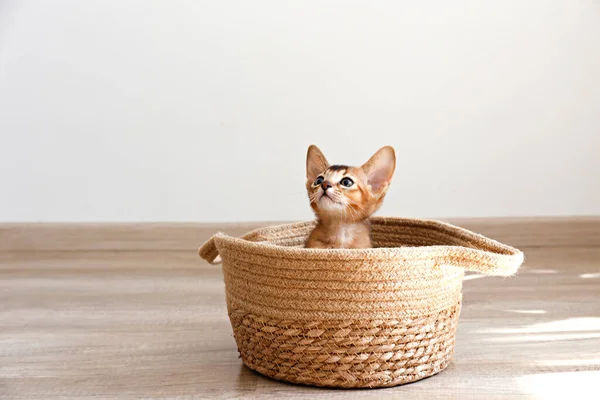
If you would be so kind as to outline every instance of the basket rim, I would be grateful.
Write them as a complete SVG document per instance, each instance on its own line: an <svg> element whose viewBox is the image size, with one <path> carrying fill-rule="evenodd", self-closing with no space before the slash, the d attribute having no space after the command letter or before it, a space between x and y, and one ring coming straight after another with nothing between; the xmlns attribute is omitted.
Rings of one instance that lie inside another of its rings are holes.
<svg viewBox="0 0 600 400"><path fill-rule="evenodd" d="M423 230L423 232L433 232L447 236L449 241L455 239L463 242L467 245L431 245L411 247L384 247L361 249L323 249L292 247L275 244L270 242L277 234L289 234L297 230L300 234L310 227L315 225L316 221L307 221L269 226L251 231L239 238L230 236L218 231L208 243L213 240L218 251L232 249L250 254L267 254L271 257L283 258L287 260L320 261L349 261L362 259L412 261L430 259L437 259L441 264L452 265L492 275L512 275L524 261L524 254L518 249L449 223L436 220L412 218L388 217L372 217L370 221L373 229L385 232L386 227L392 229L400 227Z"/></svg>
<svg viewBox="0 0 600 400"><path fill-rule="evenodd" d="M267 234L272 234L281 231L299 230L315 225L317 221L304 221L266 226L252 230L240 237L235 237L219 231L213 237L223 240L231 241L239 244L243 243L256 248L276 249L291 255L326 256L336 254L345 254L350 257L359 256L357 257L384 255L389 258L390 252L401 254L412 255L416 251L421 252L428 249L436 250L450 248L485 251L489 253L501 255L515 255L522 252L514 247L504 244L464 228L442 221L431 219L388 217L375 216L370 218L371 226L401 225L416 228L433 229L451 234L456 238L471 239L475 247L471 247L451 245L439 245L404 247L383 247L359 249L329 249L293 247L275 244L268 241L262 241L252 240ZM494 250L495 251L485 250L481 247Z"/></svg>

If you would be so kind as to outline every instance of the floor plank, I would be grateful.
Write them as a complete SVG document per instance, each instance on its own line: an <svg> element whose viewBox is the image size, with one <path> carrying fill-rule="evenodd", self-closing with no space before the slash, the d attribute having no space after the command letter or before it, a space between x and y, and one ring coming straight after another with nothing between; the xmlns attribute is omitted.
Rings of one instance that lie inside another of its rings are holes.
<svg viewBox="0 0 600 400"><path fill-rule="evenodd" d="M50 223L8 224L0 224L0 251L28 252L37 251L187 251L196 249L214 234L220 231L233 236L239 236L253 229L270 225L275 223L239 223L217 224L193 223L88 223L72 224ZM482 218L450 219L446 221L516 247L600 247L600 216L576 217L499 218Z"/></svg>

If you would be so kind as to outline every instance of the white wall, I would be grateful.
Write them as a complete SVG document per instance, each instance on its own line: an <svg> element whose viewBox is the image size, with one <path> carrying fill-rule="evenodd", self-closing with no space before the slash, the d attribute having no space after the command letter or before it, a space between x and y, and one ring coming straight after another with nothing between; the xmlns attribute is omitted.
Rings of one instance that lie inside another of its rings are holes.
<svg viewBox="0 0 600 400"><path fill-rule="evenodd" d="M307 145L317 143L334 163L362 163L381 145L395 145L399 159L397 174L381 214L436 217L530 215L600 214L600 3L580 0L441 1L169 1L125 0L99 1L30 1L0 0L0 221L224 221L305 219L311 216L304 190L304 158Z"/></svg>

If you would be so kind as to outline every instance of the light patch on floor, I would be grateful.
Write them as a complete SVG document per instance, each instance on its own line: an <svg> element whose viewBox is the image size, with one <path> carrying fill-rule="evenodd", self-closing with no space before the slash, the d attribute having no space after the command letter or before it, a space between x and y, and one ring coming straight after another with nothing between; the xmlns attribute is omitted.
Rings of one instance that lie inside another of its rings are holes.
<svg viewBox="0 0 600 400"><path fill-rule="evenodd" d="M600 278L600 273L585 273L580 275L580 278L588 279L593 278Z"/></svg>
<svg viewBox="0 0 600 400"><path fill-rule="evenodd" d="M596 399L598 395L597 388L597 383L600 379L600 371L581 371L577 372L569 372L543 373L523 376L517 378L517 384L523 392L534 395L538 398L543 399Z"/></svg>
<svg viewBox="0 0 600 400"><path fill-rule="evenodd" d="M523 314L545 314L548 312L544 310L516 310L512 309L514 310L506 310L506 311Z"/></svg>
<svg viewBox="0 0 600 400"><path fill-rule="evenodd" d="M600 318L596 317L587 317L583 318L570 318L543 323L535 324L517 328L495 329L491 329L480 331L480 333L511 334L528 333L545 333L566 332L589 331L596 331L600 332Z"/></svg>
<svg viewBox="0 0 600 400"><path fill-rule="evenodd" d="M472 274L470 275L466 275L463 279L463 281L467 281L482 278L484 278L488 275L480 274Z"/></svg>

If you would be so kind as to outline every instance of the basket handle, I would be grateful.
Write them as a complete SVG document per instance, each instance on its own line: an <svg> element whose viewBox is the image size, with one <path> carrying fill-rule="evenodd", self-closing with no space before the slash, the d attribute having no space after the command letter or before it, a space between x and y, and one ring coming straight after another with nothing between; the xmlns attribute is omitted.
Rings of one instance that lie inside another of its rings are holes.
<svg viewBox="0 0 600 400"><path fill-rule="evenodd" d="M221 259L215 242L215 237L213 236L201 246L198 250L199 256L212 265L216 265L221 263Z"/></svg>
<svg viewBox="0 0 600 400"><path fill-rule="evenodd" d="M434 257L439 265L444 265L463 268L466 271L481 273L486 275L507 277L515 274L524 260L524 254L520 251L514 248L511 254L501 254L481 251L477 249L460 248L458 249L449 249L443 254L439 254Z"/></svg>

